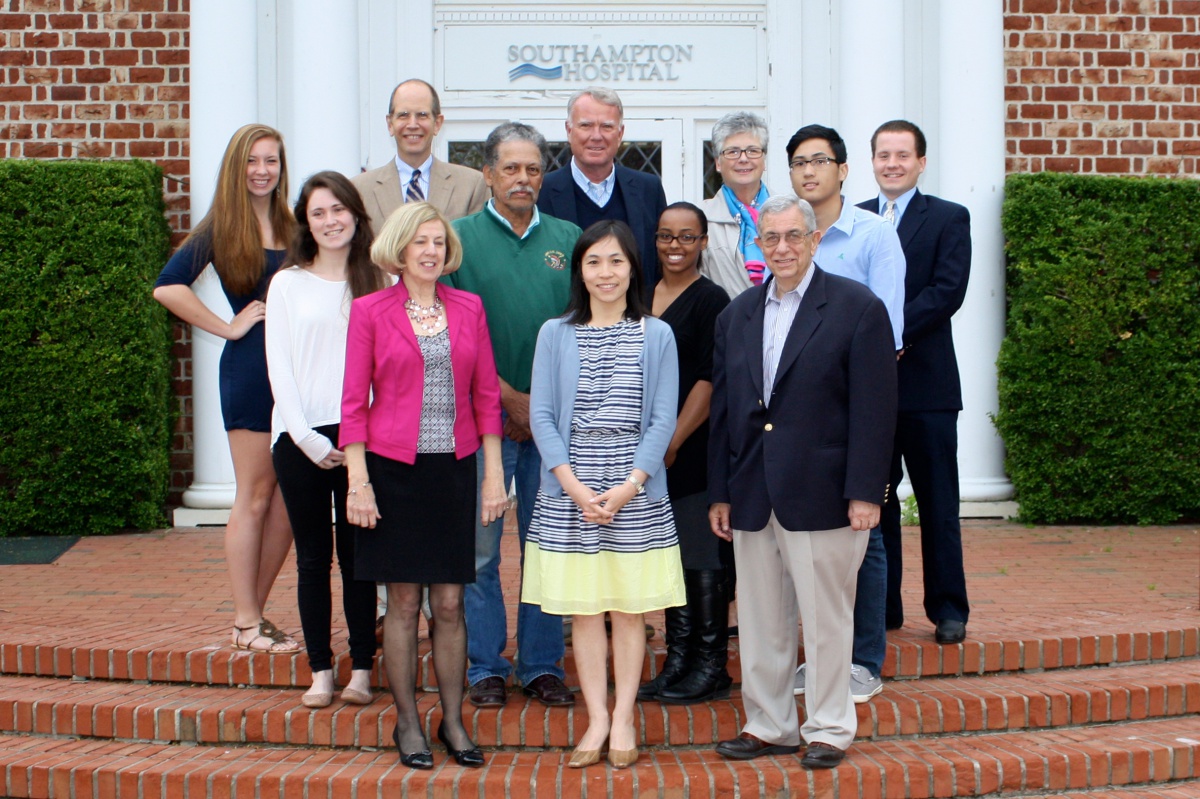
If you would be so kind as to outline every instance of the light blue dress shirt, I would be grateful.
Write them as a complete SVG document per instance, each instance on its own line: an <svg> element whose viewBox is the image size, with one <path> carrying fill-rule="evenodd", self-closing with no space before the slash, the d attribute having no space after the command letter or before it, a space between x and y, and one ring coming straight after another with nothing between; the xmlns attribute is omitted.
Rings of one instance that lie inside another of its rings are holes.
<svg viewBox="0 0 1200 799"><path fill-rule="evenodd" d="M797 287L777 297L778 284L773 282L766 293L764 315L763 340L763 383L764 403L769 406L776 374L784 345L804 295L812 281L814 271L811 265Z"/></svg>
<svg viewBox="0 0 1200 799"><path fill-rule="evenodd" d="M842 197L842 210L840 216L821 238L814 261L827 272L852 279L867 286L884 302L893 328L895 347L898 351L903 348L903 317L905 294L904 282L906 262L901 245L894 226L877 215L849 203Z"/></svg>
<svg viewBox="0 0 1200 799"><path fill-rule="evenodd" d="M494 204L494 198L490 198L485 205L486 210L497 220L508 229L514 232L511 223L496 210ZM523 239L529 236L540 223L540 215L537 206L534 204L531 222L519 239Z"/></svg>
<svg viewBox="0 0 1200 799"><path fill-rule="evenodd" d="M894 224L898 228L903 215L912 199L915 195L917 189L914 187L895 199L895 217ZM882 192L878 196L878 212L881 217L885 212L888 199Z"/></svg>
<svg viewBox="0 0 1200 799"><path fill-rule="evenodd" d="M572 176L576 184L601 208L607 205L612 195L615 185L615 164L607 177L599 183L592 183L576 164L574 157L572 157L570 167Z"/></svg>
<svg viewBox="0 0 1200 799"><path fill-rule="evenodd" d="M403 201L407 202L407 190L415 168L406 163L397 154L395 161L401 186L401 194ZM430 188L430 173L433 163L433 158L431 154L419 168L421 173L418 179L418 184L422 190L422 194L428 201Z"/></svg>

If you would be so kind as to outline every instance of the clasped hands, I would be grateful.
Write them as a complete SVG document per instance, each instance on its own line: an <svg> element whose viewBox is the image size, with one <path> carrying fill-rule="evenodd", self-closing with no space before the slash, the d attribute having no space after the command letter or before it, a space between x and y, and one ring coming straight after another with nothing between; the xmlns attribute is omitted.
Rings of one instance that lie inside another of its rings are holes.
<svg viewBox="0 0 1200 799"><path fill-rule="evenodd" d="M617 512L637 494L637 488L627 480L599 494L581 482L576 481L576 485L566 492L580 509L584 521L600 525L611 523Z"/></svg>

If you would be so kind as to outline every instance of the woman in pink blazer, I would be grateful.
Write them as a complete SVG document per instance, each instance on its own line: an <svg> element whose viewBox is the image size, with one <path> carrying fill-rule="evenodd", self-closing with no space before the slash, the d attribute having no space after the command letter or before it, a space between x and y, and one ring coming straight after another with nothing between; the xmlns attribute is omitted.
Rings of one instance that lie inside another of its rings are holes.
<svg viewBox="0 0 1200 799"><path fill-rule="evenodd" d="M481 299L475 295L437 283L442 272L461 263L461 244L443 215L428 203L407 203L390 216L370 250L375 263L401 277L394 287L354 300L350 313L340 435L348 473L347 518L360 528L356 536L355 575L361 579L387 583L388 603L384 634L384 660L398 716L393 735L403 763L412 768L432 768L433 762L416 708L417 628L422 583L431 585L433 657L444 717L437 735L460 766L482 766L485 760L463 726L461 709L466 662L464 585L474 580L475 457L482 444L485 472L480 513L483 524L501 523L507 503L499 446L502 431L499 383Z"/></svg>

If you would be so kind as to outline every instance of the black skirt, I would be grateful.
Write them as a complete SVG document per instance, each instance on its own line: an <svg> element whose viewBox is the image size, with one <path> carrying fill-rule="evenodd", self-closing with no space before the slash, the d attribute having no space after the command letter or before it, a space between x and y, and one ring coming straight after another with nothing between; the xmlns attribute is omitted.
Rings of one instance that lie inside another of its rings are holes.
<svg viewBox="0 0 1200 799"><path fill-rule="evenodd" d="M374 529L356 528L354 572L356 579L379 582L469 584L475 580L476 454L459 460L454 453L418 454L414 464L410 465L368 452L367 459L369 474L381 518Z"/></svg>

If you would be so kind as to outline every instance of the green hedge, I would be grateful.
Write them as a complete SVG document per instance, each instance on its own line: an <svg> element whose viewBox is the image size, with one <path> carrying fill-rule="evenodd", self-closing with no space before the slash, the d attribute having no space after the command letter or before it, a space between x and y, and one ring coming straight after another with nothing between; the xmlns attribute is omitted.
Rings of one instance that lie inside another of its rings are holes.
<svg viewBox="0 0 1200 799"><path fill-rule="evenodd" d="M166 312L150 297L153 280L168 255L169 230L164 217L160 169L146 162L60 162L0 160L0 536L102 534L161 525L169 478L169 442L171 429L170 330Z"/></svg>
<svg viewBox="0 0 1200 799"><path fill-rule="evenodd" d="M1009 310L1006 336L998 359L1000 408L995 420L1007 448L1007 466L1025 520L1049 524L1076 521L1155 524L1200 517L1200 183L1184 180L1099 177L1044 173L1012 176L1007 181L1003 225L1007 241Z"/></svg>

